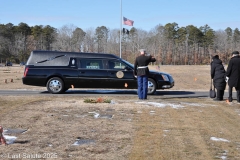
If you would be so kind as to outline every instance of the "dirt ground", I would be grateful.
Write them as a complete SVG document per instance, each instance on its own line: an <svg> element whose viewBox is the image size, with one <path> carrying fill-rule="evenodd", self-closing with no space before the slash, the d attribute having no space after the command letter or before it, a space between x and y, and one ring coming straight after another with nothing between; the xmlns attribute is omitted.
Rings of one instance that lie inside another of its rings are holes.
<svg viewBox="0 0 240 160"><path fill-rule="evenodd" d="M7 135L17 137L15 142L6 146L0 144L0 159L59 159L106 160L191 160L202 160L225 159L235 160L240 158L240 105L234 101L231 104L224 101L220 102L216 102L209 98L165 98L154 96L149 96L147 101L139 101L137 97L131 96L116 96L98 97L90 95L87 97L57 95L53 96L16 96L6 95L0 97L0 123L5 130L16 129L26 129L27 131L23 133L12 133ZM210 86L210 66L160 66L160 70L171 74L175 81L175 86L170 90L204 90L208 91ZM0 85L1 89L39 89L47 90L45 87L38 87L26 86L21 84L21 78L23 74L23 68L15 66L13 67L0 67ZM99 98L111 100L111 103L85 103L85 99L97 99Z"/></svg>

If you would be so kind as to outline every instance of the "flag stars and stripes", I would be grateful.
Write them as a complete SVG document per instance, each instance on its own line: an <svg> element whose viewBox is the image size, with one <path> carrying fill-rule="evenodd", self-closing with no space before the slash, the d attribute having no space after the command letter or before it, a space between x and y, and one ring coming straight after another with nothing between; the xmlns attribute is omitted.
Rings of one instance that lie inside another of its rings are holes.
<svg viewBox="0 0 240 160"><path fill-rule="evenodd" d="M123 23L124 25L133 26L134 21L130 20L125 17L123 17Z"/></svg>

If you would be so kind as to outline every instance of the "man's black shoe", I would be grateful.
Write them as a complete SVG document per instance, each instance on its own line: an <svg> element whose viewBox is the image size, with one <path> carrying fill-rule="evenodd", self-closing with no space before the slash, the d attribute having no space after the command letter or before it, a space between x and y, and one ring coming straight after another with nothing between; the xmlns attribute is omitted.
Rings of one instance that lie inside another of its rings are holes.
<svg viewBox="0 0 240 160"><path fill-rule="evenodd" d="M215 98L217 99L212 99L215 101L223 101L221 99Z"/></svg>

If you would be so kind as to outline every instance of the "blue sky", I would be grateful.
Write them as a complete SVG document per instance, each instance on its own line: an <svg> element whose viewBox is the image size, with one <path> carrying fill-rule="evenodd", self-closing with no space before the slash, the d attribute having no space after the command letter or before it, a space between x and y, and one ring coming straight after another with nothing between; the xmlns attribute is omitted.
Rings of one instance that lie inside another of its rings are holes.
<svg viewBox="0 0 240 160"><path fill-rule="evenodd" d="M193 25L197 27L203 26L207 23L213 30L225 29L230 26L232 29L239 28L240 30L240 0L161 0L0 0L1 7L0 8L0 24L12 23L17 26L21 22L27 23L29 26L40 25L49 25L56 28L59 28L65 25L74 25L84 30L90 28L95 28L101 26L105 26L111 29L120 29L121 13L125 17L134 21L134 27L148 31L160 24L163 25L170 23L176 22L180 28L189 25ZM123 25L122 27L130 28L132 27ZM121 7L121 1L122 3L122 10Z"/></svg>

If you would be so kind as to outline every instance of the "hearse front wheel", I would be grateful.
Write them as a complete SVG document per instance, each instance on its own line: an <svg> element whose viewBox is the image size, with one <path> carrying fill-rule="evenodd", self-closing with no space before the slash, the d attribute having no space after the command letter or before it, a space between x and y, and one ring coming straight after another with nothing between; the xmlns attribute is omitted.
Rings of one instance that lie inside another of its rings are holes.
<svg viewBox="0 0 240 160"><path fill-rule="evenodd" d="M54 94L58 94L63 92L64 90L64 84L62 80L63 79L61 79L57 77L52 77L54 78L49 79L47 83L47 86L46 86L49 92Z"/></svg>
<svg viewBox="0 0 240 160"><path fill-rule="evenodd" d="M155 93L157 86L156 88L156 83L153 79L149 78L148 79L148 95L151 95Z"/></svg>

